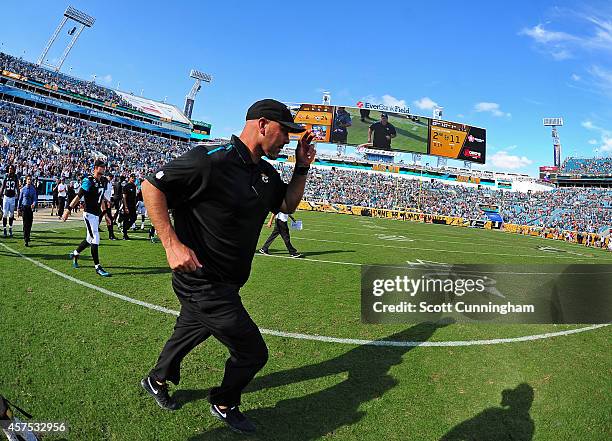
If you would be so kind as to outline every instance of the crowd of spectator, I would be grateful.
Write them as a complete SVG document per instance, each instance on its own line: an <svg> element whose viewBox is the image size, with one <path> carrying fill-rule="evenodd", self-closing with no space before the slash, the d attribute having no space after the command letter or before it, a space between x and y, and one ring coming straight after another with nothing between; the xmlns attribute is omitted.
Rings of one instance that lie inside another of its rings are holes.
<svg viewBox="0 0 612 441"><path fill-rule="evenodd" d="M143 176L154 170L175 156L184 153L189 147L188 143L175 141L165 138L99 124L6 102L0 102L0 170L4 171L9 164L15 165L17 173L22 176L29 174L35 177L56 177L77 178L89 172L96 157L104 157L109 164L109 172L116 174L128 174L133 172Z"/></svg>
<svg viewBox="0 0 612 441"><path fill-rule="evenodd" d="M491 204L500 206L500 213L505 222L542 227L589 232L597 232L612 225L612 191L604 189L564 188L529 193L482 189L474 186L452 185L437 181L421 181L387 173L366 172L341 168L316 168L311 170L304 196L305 200L388 209L397 209L472 219L486 219L485 213L480 209L480 204ZM291 165L278 163L277 167L286 180L291 176Z"/></svg>
<svg viewBox="0 0 612 441"><path fill-rule="evenodd" d="M86 81L57 72L52 71L45 68L16 57L0 52L0 71L5 70L25 77L29 80L33 80L63 90L99 100L104 102L108 102L128 108L133 108L133 106L111 89L98 85L92 81Z"/></svg>
<svg viewBox="0 0 612 441"><path fill-rule="evenodd" d="M562 172L574 174L599 175L612 175L612 157L600 158L577 158L569 157L563 163L561 169Z"/></svg>

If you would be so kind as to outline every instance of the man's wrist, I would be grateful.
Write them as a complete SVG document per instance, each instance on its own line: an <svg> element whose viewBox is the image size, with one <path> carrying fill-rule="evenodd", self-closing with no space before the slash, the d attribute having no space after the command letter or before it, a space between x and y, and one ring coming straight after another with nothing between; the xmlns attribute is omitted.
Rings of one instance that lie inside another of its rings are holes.
<svg viewBox="0 0 612 441"><path fill-rule="evenodd" d="M294 174L301 175L307 175L310 168L310 164L296 164L294 170Z"/></svg>

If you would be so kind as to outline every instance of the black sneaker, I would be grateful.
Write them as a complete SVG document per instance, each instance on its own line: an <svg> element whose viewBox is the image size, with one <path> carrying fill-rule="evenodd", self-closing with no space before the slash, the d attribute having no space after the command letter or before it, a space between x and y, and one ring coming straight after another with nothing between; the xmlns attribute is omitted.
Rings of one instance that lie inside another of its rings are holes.
<svg viewBox="0 0 612 441"><path fill-rule="evenodd" d="M256 430L255 425L242 414L237 406L222 410L218 408L218 406L214 404L210 406L210 411L212 415L226 424L232 431L243 434L253 434Z"/></svg>
<svg viewBox="0 0 612 441"><path fill-rule="evenodd" d="M163 409L171 411L175 411L178 407L177 403L169 396L168 391L168 384L160 385L154 380L153 380L148 376L141 380L141 385L145 391L153 397L158 405Z"/></svg>
<svg viewBox="0 0 612 441"><path fill-rule="evenodd" d="M129 236L126 234L124 234L122 239L125 240L131 240Z"/></svg>
<svg viewBox="0 0 612 441"><path fill-rule="evenodd" d="M290 254L290 257L293 258L302 258L303 256L304 255L298 252Z"/></svg>
<svg viewBox="0 0 612 441"><path fill-rule="evenodd" d="M259 253L265 255L270 255L270 254L267 249L262 248L258 250Z"/></svg>

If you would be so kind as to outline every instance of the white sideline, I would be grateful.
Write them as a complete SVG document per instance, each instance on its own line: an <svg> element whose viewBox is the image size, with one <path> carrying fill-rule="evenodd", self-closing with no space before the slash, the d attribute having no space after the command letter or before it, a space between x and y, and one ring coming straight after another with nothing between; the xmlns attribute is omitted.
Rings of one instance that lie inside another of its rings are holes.
<svg viewBox="0 0 612 441"><path fill-rule="evenodd" d="M604 327L609 324L598 324L576 329L535 335L517 337L480 340L450 341L435 342L427 341L405 341L371 340L340 338L325 336L285 332L260 328L260 333L279 337L355 345L410 347L420 346L427 347L448 347L486 345L530 341L574 334ZM0 246L31 263L56 275L75 283L97 291L109 296L153 310L176 316L180 315L178 311L128 297L75 278L24 255L0 241Z"/></svg>

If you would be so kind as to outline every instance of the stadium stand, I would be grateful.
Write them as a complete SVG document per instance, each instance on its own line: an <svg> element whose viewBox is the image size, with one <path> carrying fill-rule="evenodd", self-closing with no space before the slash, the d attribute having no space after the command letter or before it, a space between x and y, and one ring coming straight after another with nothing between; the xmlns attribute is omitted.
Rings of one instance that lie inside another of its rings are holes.
<svg viewBox="0 0 612 441"><path fill-rule="evenodd" d="M612 158L609 157L605 158L584 158L568 157L561 166L561 171L565 173L575 174L596 175L612 175Z"/></svg>
<svg viewBox="0 0 612 441"><path fill-rule="evenodd" d="M11 103L0 102L0 139L4 138L6 142L0 142L0 169L4 171L9 164L14 164L19 175L31 174L35 177L52 177L63 176L69 178L75 178L89 172L96 157L104 157L109 163L109 172L116 174L125 174L133 172L143 176L155 169L172 158L185 152L190 147L187 143L113 127L56 114Z"/></svg>
<svg viewBox="0 0 612 441"><path fill-rule="evenodd" d="M18 74L45 85L57 87L58 89L74 93L103 101L114 103L129 108L133 106L112 90L98 85L93 82L83 80L70 76L43 68L19 58L0 52L0 71L7 71Z"/></svg>
<svg viewBox="0 0 612 441"><path fill-rule="evenodd" d="M501 206L501 214L505 222L565 230L598 233L608 230L612 224L612 192L602 189L562 188L545 191L515 192L485 189L466 185L453 185L434 180L421 180L390 173L355 170L331 167L314 167L308 179L304 199L334 204L354 205L374 208L397 209L472 219L483 219L483 213L479 207L480 203L495 204ZM277 162L277 167L287 181L291 175L291 165Z"/></svg>

